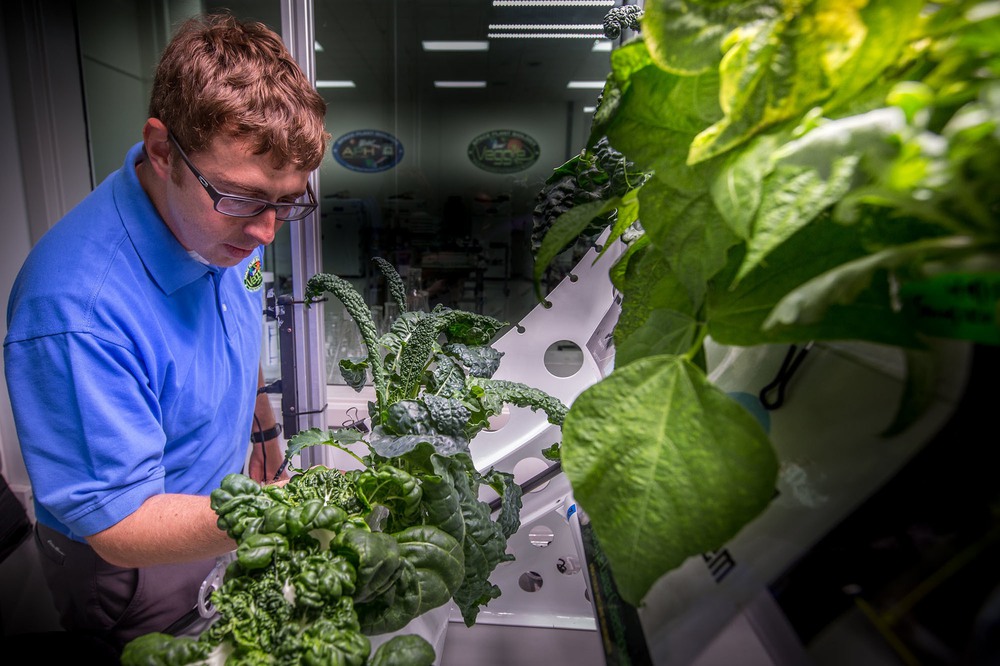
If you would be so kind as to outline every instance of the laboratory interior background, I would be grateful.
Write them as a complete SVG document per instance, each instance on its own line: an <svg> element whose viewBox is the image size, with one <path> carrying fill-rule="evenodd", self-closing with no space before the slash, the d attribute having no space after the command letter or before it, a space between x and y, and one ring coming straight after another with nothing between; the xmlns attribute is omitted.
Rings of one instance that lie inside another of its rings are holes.
<svg viewBox="0 0 1000 666"><path fill-rule="evenodd" d="M245 19L259 20L279 31L328 104L329 151L312 183L321 205L316 216L285 225L266 253L265 276L269 294L293 294L312 273L327 272L348 279L367 300L379 325L396 316L372 257L388 259L427 308L437 304L493 315L515 336L522 322L528 334L509 344L538 350L535 383L571 398L608 369L594 342L607 334L616 303L604 264L573 250L557 256L540 280L579 317L547 317L534 291L532 213L547 177L584 147L613 50L630 34L611 39L603 33L602 18L622 0L552 3L481 0L5 0L0 17L0 143L4 148L0 258L0 303L5 311L14 276L31 247L53 223L123 163L125 152L141 138L154 64L178 22L195 14L224 8ZM675 665L907 664L896 632L855 601L842 568L864 547L869 567L888 581L895 570L914 573L899 544L929 542L958 527L941 522L917 534L877 528L921 491L896 487L884 505L861 501L888 487L903 458L872 462L872 471L842 503L802 488L801 504L816 507L819 518L781 527L804 535L795 550L775 552L766 583L726 593L723 581L743 561L722 550L691 564L631 631L651 649L630 662L613 659L596 617L585 558L563 502L570 490L563 479L548 479L523 518L525 537L511 540L517 560L497 573L505 592L473 628L451 618L442 664L668 664ZM294 348L286 347L274 319L264 316L263 363L267 380L294 384L300 404L295 429L350 423L368 399L344 384L336 365L359 352L361 341L342 306L329 300L315 317L295 312ZM29 538L0 562L0 624L4 637L41 635L58 629ZM964 448L974 436L996 442L995 427L973 436L985 418L964 396L967 382L983 381L959 349L939 413L912 444L909 453L931 444ZM810 376L816 391L804 401L824 402L828 387L869 381L842 368L889 378L895 362L867 349L854 355L830 346L826 351L829 372ZM31 517L30 484L20 456L8 396L18 388L0 383L0 472ZM781 363L784 349L739 360L718 352L718 381L766 381ZM984 584L997 582L977 555L996 551L996 533L948 565ZM789 428L804 439L837 439L836 430L800 414ZM946 643L933 619L913 613L905 620L923 625L926 641ZM534 455L518 461L522 478L543 471L547 464ZM745 552L768 550L767 534ZM950 606L946 598L931 605L938 612ZM829 475L846 473L831 459ZM996 368L994 355L980 363Z"/></svg>

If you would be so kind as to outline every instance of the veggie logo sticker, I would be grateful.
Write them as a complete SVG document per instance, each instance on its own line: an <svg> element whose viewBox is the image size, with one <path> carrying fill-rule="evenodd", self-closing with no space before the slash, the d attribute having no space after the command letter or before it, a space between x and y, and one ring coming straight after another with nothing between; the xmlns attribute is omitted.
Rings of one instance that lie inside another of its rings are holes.
<svg viewBox="0 0 1000 666"><path fill-rule="evenodd" d="M528 168L538 160L540 153L539 144L527 134L513 130L500 129L487 132L476 136L468 145L468 155L473 164L482 170L502 174L519 172Z"/></svg>
<svg viewBox="0 0 1000 666"><path fill-rule="evenodd" d="M243 281L246 289L251 292L259 290L263 284L263 276L260 258L256 256L252 262L248 264Z"/></svg>
<svg viewBox="0 0 1000 666"><path fill-rule="evenodd" d="M341 166L357 172L374 173L391 169L401 161L404 153L402 145L392 134L376 130L356 130L343 135L335 141L332 150L334 158Z"/></svg>

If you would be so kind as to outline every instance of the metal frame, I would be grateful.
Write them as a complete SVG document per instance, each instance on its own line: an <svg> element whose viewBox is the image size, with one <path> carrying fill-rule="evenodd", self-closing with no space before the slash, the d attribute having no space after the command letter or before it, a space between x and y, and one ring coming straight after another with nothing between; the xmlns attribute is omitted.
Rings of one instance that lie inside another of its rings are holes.
<svg viewBox="0 0 1000 666"><path fill-rule="evenodd" d="M324 350L323 303L306 304L304 290L308 278L321 271L322 261L318 239L319 209L302 221L290 222L292 274L292 294L278 297L282 370L282 411L285 436L290 437L300 431L311 428L326 428L325 408L326 404ZM310 81L315 81L313 0L281 0L281 24L282 36L290 52ZM310 177L310 183L319 200L321 198L319 174L315 171ZM307 449L303 454L303 465L310 465L312 453Z"/></svg>

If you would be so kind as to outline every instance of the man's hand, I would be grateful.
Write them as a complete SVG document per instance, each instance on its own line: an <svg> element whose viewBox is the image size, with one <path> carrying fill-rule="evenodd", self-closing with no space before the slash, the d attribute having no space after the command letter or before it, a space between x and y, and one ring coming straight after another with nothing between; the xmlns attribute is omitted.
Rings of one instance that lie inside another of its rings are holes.
<svg viewBox="0 0 1000 666"><path fill-rule="evenodd" d="M283 470L276 480L275 475L284 462L284 451L278 436L262 444L253 443L253 447L248 465L248 477L265 484L269 484L275 481L287 480L289 476L287 470Z"/></svg>

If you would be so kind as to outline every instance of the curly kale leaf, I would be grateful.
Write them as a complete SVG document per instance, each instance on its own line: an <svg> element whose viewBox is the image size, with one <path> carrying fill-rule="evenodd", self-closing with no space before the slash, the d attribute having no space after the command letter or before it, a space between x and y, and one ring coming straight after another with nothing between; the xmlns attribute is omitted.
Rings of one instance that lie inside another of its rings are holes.
<svg viewBox="0 0 1000 666"><path fill-rule="evenodd" d="M390 381L388 400L389 405L401 399L411 399L417 396L425 379L425 374L435 357L442 352L454 356L462 363L461 351L456 345L464 345L470 366L476 367L479 373L485 372L492 358L499 365L499 352L482 351L479 359L474 359L471 348L491 349L487 345L505 323L485 315L439 307L428 313L408 313L397 320L382 341L388 350L385 360ZM443 350L440 340L443 335L446 344Z"/></svg>
<svg viewBox="0 0 1000 666"><path fill-rule="evenodd" d="M388 399L390 406L398 400L415 397L419 391L425 370L438 346L438 338L445 323L437 316L427 315L416 320L416 324L396 357L391 370L392 384L388 392Z"/></svg>
<svg viewBox="0 0 1000 666"><path fill-rule="evenodd" d="M468 383L484 399L492 399L495 403L509 403L519 407L525 407L530 408L534 411L541 409L546 415L549 423L561 426L568 410L567 406L556 398L544 392L521 383L507 380L502 380L478 378L469 378ZM498 409L495 413L500 413Z"/></svg>
<svg viewBox="0 0 1000 666"><path fill-rule="evenodd" d="M358 327L367 352L367 364L372 373L375 388L379 403L384 404L385 398L386 380L383 367L378 356L378 336L377 329L371 314L371 309L351 283L338 276L324 273L319 273L311 277L307 282L305 290L305 297L308 302L329 292L339 299Z"/></svg>
<svg viewBox="0 0 1000 666"><path fill-rule="evenodd" d="M407 312L408 308L405 286L401 277L392 264L379 256L373 259L386 281L388 293L397 306L399 313Z"/></svg>
<svg viewBox="0 0 1000 666"><path fill-rule="evenodd" d="M478 499L478 483L471 457L460 455L446 457L437 455L430 458L438 476L450 480L459 504L464 525L463 552L465 560L465 578L453 596L467 626L472 626L479 611L479 607L500 595L500 590L489 582L489 575L500 562L512 560L513 556L506 553L507 539L501 527L491 520L489 506Z"/></svg>
<svg viewBox="0 0 1000 666"><path fill-rule="evenodd" d="M469 439L464 430L471 414L462 401L452 398L444 398L424 393L419 399L398 401L389 407L384 424L373 428L368 444L376 454L388 458L403 455L423 442L428 442L440 453L448 455L468 451Z"/></svg>
<svg viewBox="0 0 1000 666"><path fill-rule="evenodd" d="M644 184L649 175L639 169L621 153L612 147L606 137L600 137L594 145L555 169L536 197L533 212L533 226L531 236L532 252L537 255L547 234L559 217L575 207L609 201L620 197ZM562 243L553 255L574 248L574 259L579 260L608 225L615 221L617 213L614 209L583 221L583 226L577 229L574 237Z"/></svg>
<svg viewBox="0 0 1000 666"><path fill-rule="evenodd" d="M458 343L477 346L487 345L507 323L490 316L461 310L452 310L439 305L431 313L442 317L444 322L443 330L447 344Z"/></svg>
<svg viewBox="0 0 1000 666"><path fill-rule="evenodd" d="M433 647L426 640L419 636L410 634L394 637L376 649L369 662L369 666L432 666L436 657Z"/></svg>
<svg viewBox="0 0 1000 666"><path fill-rule="evenodd" d="M457 360L469 375L486 378L492 377L499 368L503 353L490 346L471 346L460 343L452 343L443 346L443 352Z"/></svg>
<svg viewBox="0 0 1000 666"><path fill-rule="evenodd" d="M515 482L513 474L492 470L486 474L482 476L482 481L488 484L502 498L500 514L497 519L496 523L504 537L508 539L520 528L520 511L522 504L522 487Z"/></svg>
<svg viewBox="0 0 1000 666"><path fill-rule="evenodd" d="M603 23L603 31L605 36L609 39L618 39L625 29L636 31L640 29L643 12L642 8L638 5L624 5L619 7L614 7L610 9L604 18Z"/></svg>
<svg viewBox="0 0 1000 666"><path fill-rule="evenodd" d="M440 396L449 397L461 396L465 392L466 374L461 364L453 357L443 353L435 354L434 362L425 375L424 380L428 391Z"/></svg>
<svg viewBox="0 0 1000 666"><path fill-rule="evenodd" d="M360 358L341 358L338 362L338 367L342 377L347 385L359 392L363 389L367 382L367 375L368 371L371 366L367 357Z"/></svg>

